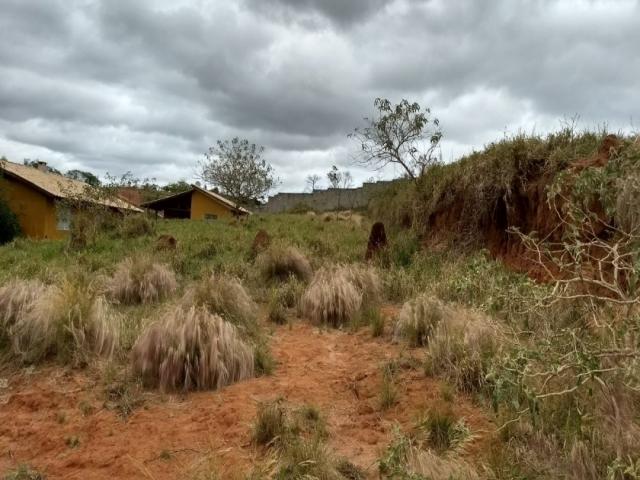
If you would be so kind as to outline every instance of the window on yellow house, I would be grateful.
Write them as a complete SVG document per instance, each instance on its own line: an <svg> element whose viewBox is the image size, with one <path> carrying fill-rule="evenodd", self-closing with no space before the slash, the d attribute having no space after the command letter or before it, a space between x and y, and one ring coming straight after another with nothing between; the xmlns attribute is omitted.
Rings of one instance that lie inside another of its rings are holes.
<svg viewBox="0 0 640 480"><path fill-rule="evenodd" d="M62 231L66 231L70 230L71 222L71 211L69 207L60 205L56 207L56 212L57 230Z"/></svg>

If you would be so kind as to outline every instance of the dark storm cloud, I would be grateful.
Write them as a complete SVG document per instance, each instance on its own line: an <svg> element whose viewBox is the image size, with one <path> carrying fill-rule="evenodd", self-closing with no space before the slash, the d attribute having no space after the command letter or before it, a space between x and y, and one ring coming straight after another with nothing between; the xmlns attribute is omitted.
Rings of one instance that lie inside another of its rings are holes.
<svg viewBox="0 0 640 480"><path fill-rule="evenodd" d="M370 16L380 12L388 4L393 2L389 0L351 0L347 1L341 0L249 0L248 3L255 8L259 8L261 12L269 14L282 16L289 21L298 19L307 20L306 15L317 14L341 26L347 26L366 19Z"/></svg>
<svg viewBox="0 0 640 480"><path fill-rule="evenodd" d="M640 2L583 0L517 2L506 0L491 2L428 0L244 0L237 2L187 0L141 1L109 0L3 0L0 21L4 41L0 44L0 153L16 160L38 156L63 168L83 168L115 174L130 170L139 177L156 177L163 182L193 175L196 163L215 140L239 134L263 145L284 182L282 189L302 189L307 173L325 173L333 163L351 168L359 181L376 174L348 165L357 149L345 136L370 113L374 97L409 98L430 106L446 130L443 154L447 160L515 129L544 131L557 127L560 119L578 114L589 127L607 121L613 128L628 127L640 101L640 58L635 51L640 41Z"/></svg>

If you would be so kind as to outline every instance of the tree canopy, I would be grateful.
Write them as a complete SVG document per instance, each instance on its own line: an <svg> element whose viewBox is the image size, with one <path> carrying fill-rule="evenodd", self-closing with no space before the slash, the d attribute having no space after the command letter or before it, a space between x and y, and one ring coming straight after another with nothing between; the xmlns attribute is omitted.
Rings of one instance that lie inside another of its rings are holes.
<svg viewBox="0 0 640 480"><path fill-rule="evenodd" d="M205 155L205 160L200 163L200 177L207 183L217 187L225 195L239 203L247 204L263 200L266 195L278 182L275 176L273 167L263 158L264 148L239 137L235 137L229 140L218 140L216 146L210 148Z"/></svg>
<svg viewBox="0 0 640 480"><path fill-rule="evenodd" d="M404 99L395 106L388 99L378 98L373 102L376 112L375 118L365 118L366 125L361 128L356 128L350 137L354 138L360 143L361 151L360 163L380 170L390 164L400 165L408 177L415 180L424 174L427 168L438 160L436 154L442 135L437 118L430 119L430 108L422 110L418 102L411 103Z"/></svg>

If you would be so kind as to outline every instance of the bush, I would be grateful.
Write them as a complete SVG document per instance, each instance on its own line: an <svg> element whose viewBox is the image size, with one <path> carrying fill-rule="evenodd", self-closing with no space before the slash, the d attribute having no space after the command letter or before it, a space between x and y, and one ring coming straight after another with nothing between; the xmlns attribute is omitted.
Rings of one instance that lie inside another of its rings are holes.
<svg viewBox="0 0 640 480"><path fill-rule="evenodd" d="M177 285L174 273L165 266L153 262L150 257L140 256L133 258L128 258L119 263L113 276L107 283L107 294L110 299L125 304L146 304L159 301L175 292Z"/></svg>
<svg viewBox="0 0 640 480"><path fill-rule="evenodd" d="M302 313L316 324L326 324L336 327L340 327L355 317L362 305L362 295L349 279L344 270L338 269L323 269L317 273L302 297L301 304Z"/></svg>
<svg viewBox="0 0 640 480"><path fill-rule="evenodd" d="M144 214L131 214L123 216L119 228L120 237L128 239L155 234L155 225L151 219Z"/></svg>
<svg viewBox="0 0 640 480"><path fill-rule="evenodd" d="M135 372L141 375L146 385L159 386L163 391L217 389L254 376L254 354L252 348L242 341L235 326L201 307L185 310L179 306L167 312L158 322L150 325L137 340L132 352L132 365Z"/></svg>
<svg viewBox="0 0 640 480"><path fill-rule="evenodd" d="M398 340L402 339L408 342L411 346L416 347L427 345L429 338L434 330L446 315L450 315L445 306L438 300L426 295L422 295L404 304L400 312L394 331L394 339Z"/></svg>
<svg viewBox="0 0 640 480"><path fill-rule="evenodd" d="M282 248L280 247L272 247L259 255L256 262L261 273L265 280L274 280L285 281L289 280L292 276L302 281L307 282L311 279L313 273L311 265L308 259L297 249L293 247Z"/></svg>
<svg viewBox="0 0 640 480"><path fill-rule="evenodd" d="M12 352L25 362L34 363L52 357L78 364L86 363L92 355L111 356L119 343L121 320L112 313L103 297L99 297L83 279L73 281L65 280L59 285L49 287L41 294L38 286L37 293L40 295L24 313L18 317L9 329Z"/></svg>
<svg viewBox="0 0 640 480"><path fill-rule="evenodd" d="M4 244L9 242L21 234L21 228L17 217L13 211L9 207L5 200L0 197L0 245Z"/></svg>

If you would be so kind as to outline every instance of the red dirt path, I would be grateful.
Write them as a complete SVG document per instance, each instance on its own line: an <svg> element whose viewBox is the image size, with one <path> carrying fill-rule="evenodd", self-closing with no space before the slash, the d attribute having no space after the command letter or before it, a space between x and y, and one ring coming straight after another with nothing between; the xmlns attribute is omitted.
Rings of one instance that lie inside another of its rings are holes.
<svg viewBox="0 0 640 480"><path fill-rule="evenodd" d="M278 366L273 376L249 380L215 392L195 393L183 396L164 396L155 393L124 422L113 412L103 408L104 399L100 383L83 372L63 370L57 367L45 367L31 374L21 372L10 377L8 387L0 390L0 472L5 472L21 463L27 463L47 474L49 479L129 479L138 478L165 479L186 478L198 462L213 454L226 479L232 472L245 471L260 459L261 452L250 444L250 430L258 402L282 396L293 404L311 403L319 407L328 420L331 447L340 455L367 469L372 478L376 478L376 460L392 437L393 426L397 423L409 430L420 413L442 402L439 383L417 370L402 370L399 403L382 414L378 406L381 379L379 366L383 361L398 357L402 347L390 343L388 339L372 339L367 329L355 334L319 330L303 322L298 322L292 327L279 327L273 336L272 347ZM467 450L472 460L486 447L492 426L482 412L465 399L457 398L453 405L454 412L465 417L475 437ZM72 449L66 444L69 437L78 437L80 445ZM83 415L86 405L93 406L93 412ZM65 416L64 424L58 421L61 414Z"/></svg>

